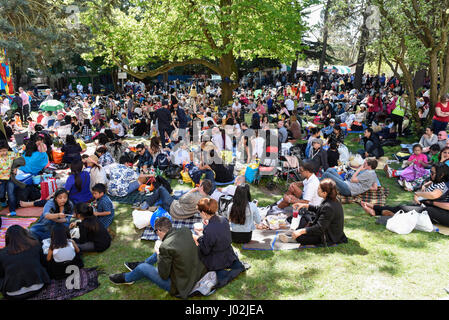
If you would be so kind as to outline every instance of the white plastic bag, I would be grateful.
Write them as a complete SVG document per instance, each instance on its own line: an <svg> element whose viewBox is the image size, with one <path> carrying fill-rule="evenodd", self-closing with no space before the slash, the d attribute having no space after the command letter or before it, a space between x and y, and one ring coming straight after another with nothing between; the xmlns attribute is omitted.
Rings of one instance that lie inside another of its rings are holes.
<svg viewBox="0 0 449 320"><path fill-rule="evenodd" d="M417 223L419 213L414 210L407 212L400 210L391 218L387 222L386 228L391 231L400 234L408 234L413 231Z"/></svg>
<svg viewBox="0 0 449 320"><path fill-rule="evenodd" d="M339 148L338 146L339 158L340 162L345 163L349 162L350 156L349 150L348 149L344 144L340 144Z"/></svg>
<svg viewBox="0 0 449 320"><path fill-rule="evenodd" d="M153 212L149 211L144 211L134 210L132 213L133 221L137 229L142 229L150 225L150 222Z"/></svg>
<svg viewBox="0 0 449 320"><path fill-rule="evenodd" d="M415 228L417 230L423 231L426 232L432 232L433 230L433 225L427 211L424 211L420 213L419 212L417 222Z"/></svg>

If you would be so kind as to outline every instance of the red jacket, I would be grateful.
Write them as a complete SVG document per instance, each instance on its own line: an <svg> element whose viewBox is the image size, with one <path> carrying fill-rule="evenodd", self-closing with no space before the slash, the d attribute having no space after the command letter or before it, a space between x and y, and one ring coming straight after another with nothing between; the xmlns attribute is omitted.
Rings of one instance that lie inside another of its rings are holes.
<svg viewBox="0 0 449 320"><path fill-rule="evenodd" d="M382 109L382 102L379 96L376 100L373 96L370 96L368 99L367 103L368 107L368 112L380 112Z"/></svg>

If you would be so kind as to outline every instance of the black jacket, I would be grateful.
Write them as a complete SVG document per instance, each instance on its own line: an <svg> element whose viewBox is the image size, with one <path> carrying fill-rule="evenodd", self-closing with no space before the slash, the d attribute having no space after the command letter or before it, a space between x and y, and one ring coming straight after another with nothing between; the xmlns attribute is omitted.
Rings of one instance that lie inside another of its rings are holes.
<svg viewBox="0 0 449 320"><path fill-rule="evenodd" d="M6 292L14 292L19 290L24 287L29 287L38 284L46 284L50 283L50 278L46 270L43 265L45 262L40 243L39 244L25 251L14 255L8 254L8 248L0 249L0 287L3 294L5 297Z"/></svg>
<svg viewBox="0 0 449 320"><path fill-rule="evenodd" d="M102 252L109 248L111 241L111 236L103 225L103 224L98 221L98 227L99 229L97 233L93 233L87 230L84 224L84 220L77 224L79 228L80 235L80 239L75 239L77 243L82 244L88 242L94 242L95 252Z"/></svg>
<svg viewBox="0 0 449 320"><path fill-rule="evenodd" d="M323 148L320 148L320 149L316 154L312 147L309 152L311 157L310 158L313 162L315 166L315 170L318 171L321 167L325 172L329 167L327 155L327 151L323 150Z"/></svg>
<svg viewBox="0 0 449 320"><path fill-rule="evenodd" d="M363 139L365 152L366 151L371 156L375 156L376 158L380 157L384 155L384 151L381 145L381 143L378 134L373 132L369 138L364 137ZM368 141L370 141L374 144L369 148L368 147L368 150L366 146Z"/></svg>
<svg viewBox="0 0 449 320"><path fill-rule="evenodd" d="M171 126L172 118L170 111L170 110L164 107L157 110L156 111L156 115L158 122L158 126L159 130L163 128L168 128Z"/></svg>
<svg viewBox="0 0 449 320"><path fill-rule="evenodd" d="M209 221L208 225L204 228L203 235L198 239L199 247L199 255L200 259L206 267L208 271L217 271L230 267L234 261L238 259L231 245L232 242L229 222L226 218L218 216L213 216Z"/></svg>
<svg viewBox="0 0 449 320"><path fill-rule="evenodd" d="M306 228L306 235L317 235L322 236L324 242L328 244L347 243L347 238L344 232L344 216L342 204L336 201L324 200L320 206L315 206L309 205L309 211L313 212L316 214L310 226Z"/></svg>

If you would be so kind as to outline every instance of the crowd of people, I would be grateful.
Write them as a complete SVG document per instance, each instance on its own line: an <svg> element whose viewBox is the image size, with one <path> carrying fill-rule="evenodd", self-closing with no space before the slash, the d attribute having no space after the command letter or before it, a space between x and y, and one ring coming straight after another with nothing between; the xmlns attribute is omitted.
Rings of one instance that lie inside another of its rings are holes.
<svg viewBox="0 0 449 320"><path fill-rule="evenodd" d="M177 297L188 298L196 284L210 272L215 272L217 281L212 289L220 288L249 268L234 252L232 243L250 243L254 230L268 228L251 192L247 165L267 166L267 154L275 154L275 160L283 159L295 166L299 177L288 186L288 191L269 207L269 213L283 212L291 206L294 215L287 220L292 224L297 213L302 217L298 225L280 236L281 241L312 245L330 245L348 242L344 229L344 211L337 195L351 197L377 190L380 184L376 171L385 146L412 131L407 95L396 77L363 75L361 90L354 89L354 75L297 73L292 81L285 72L260 82L251 78L233 92L233 101L222 103L220 86L201 79L188 84L177 81L152 86L130 81L125 84L125 93L94 97L91 85L85 90L81 84L58 92L47 92L46 99L57 99L64 103L64 108L55 112L40 110L31 113L30 102L34 95L21 89L13 98L2 95L3 126L0 131L0 205L9 208L9 216L16 216L18 208L42 207L42 216L28 230L14 225L6 231L6 247L0 251L0 282L3 295L11 299L26 299L38 293L50 280L63 278L66 265L83 266L82 252L104 252L113 240L109 231L115 217L113 199L127 197L137 192L146 195L132 206L137 209L154 211L159 207L169 214L155 220L154 230L161 241L155 246L155 253L143 262L124 262L129 272L109 275L114 284L131 284L144 277ZM379 207L363 201L362 208L370 215L391 215L402 209L426 208L433 222L449 226L449 140L445 129L449 120L449 96L445 94L437 106L432 126L427 128L421 139L395 158L404 164L403 170L393 170L387 165L383 168L389 177L395 177L406 190L415 191L415 204L396 207ZM25 182L26 178L47 175L56 177L57 189L46 195L34 185ZM352 163L345 141L349 131L359 132L360 149L355 154L361 161ZM172 220L190 219L196 215L201 217L203 227L199 229L173 228ZM428 90L416 97L421 119L426 119L430 106ZM174 195L169 178L194 185L191 190L181 195Z"/></svg>

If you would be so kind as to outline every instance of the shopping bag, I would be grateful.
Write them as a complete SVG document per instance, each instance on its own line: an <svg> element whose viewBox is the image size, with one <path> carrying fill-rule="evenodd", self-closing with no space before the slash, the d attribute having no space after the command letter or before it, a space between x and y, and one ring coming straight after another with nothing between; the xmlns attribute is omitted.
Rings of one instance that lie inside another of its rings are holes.
<svg viewBox="0 0 449 320"><path fill-rule="evenodd" d="M170 214L165 210L161 207L157 207L159 208L152 214L150 221L150 224L153 229L155 229L155 223L158 218L163 217L167 217L171 222L172 220L172 218Z"/></svg>
<svg viewBox="0 0 449 320"><path fill-rule="evenodd" d="M48 179L41 182L41 200L43 200L47 199L49 195L51 195L55 192L57 188L56 179L54 178L48 178Z"/></svg>
<svg viewBox="0 0 449 320"><path fill-rule="evenodd" d="M417 230L423 231L426 232L432 232L433 230L433 225L427 211L424 211L420 213L419 212L417 222L415 228Z"/></svg>
<svg viewBox="0 0 449 320"><path fill-rule="evenodd" d="M135 210L132 212L133 222L137 229L142 229L150 225L151 220L153 213L154 212L149 211L145 211Z"/></svg>
<svg viewBox="0 0 449 320"><path fill-rule="evenodd" d="M259 170L259 162L254 162L256 163L253 163L248 166L247 167L245 171L245 178L248 183L252 183L257 179Z"/></svg>
<svg viewBox="0 0 449 320"><path fill-rule="evenodd" d="M64 153L59 151L57 151L53 149L52 151L53 161L56 164L61 164L62 162Z"/></svg>
<svg viewBox="0 0 449 320"><path fill-rule="evenodd" d="M223 150L222 152L221 150L221 157L224 163L224 164L228 164L232 162L232 160L233 156L232 151L227 150Z"/></svg>
<svg viewBox="0 0 449 320"><path fill-rule="evenodd" d="M400 210L391 218L387 222L386 228L391 231L400 234L408 234L414 230L416 226L418 219L419 214L414 210L407 212Z"/></svg>
<svg viewBox="0 0 449 320"><path fill-rule="evenodd" d="M82 152L83 151L87 150L87 146L85 142L81 139L77 139L76 141L80 146L82 148Z"/></svg>

